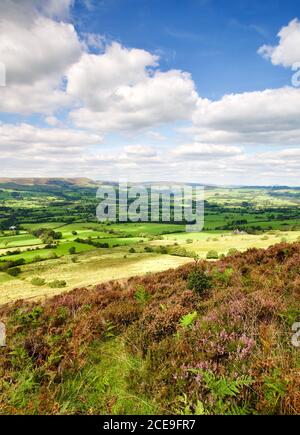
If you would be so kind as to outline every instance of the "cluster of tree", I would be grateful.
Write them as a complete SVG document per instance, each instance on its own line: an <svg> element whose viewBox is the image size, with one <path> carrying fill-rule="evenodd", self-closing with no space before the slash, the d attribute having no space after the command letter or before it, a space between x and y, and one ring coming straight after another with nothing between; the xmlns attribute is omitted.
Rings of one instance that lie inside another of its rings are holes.
<svg viewBox="0 0 300 435"><path fill-rule="evenodd" d="M91 238L87 239L76 238L75 241L76 242L86 244L93 246L97 248L109 248L109 243L104 242L106 243L99 242L95 240L89 239Z"/></svg>
<svg viewBox="0 0 300 435"><path fill-rule="evenodd" d="M61 239L62 238L62 234L61 232L57 232L51 229L41 228L40 229L34 230L32 233L34 236L41 239L43 243L49 245L53 244L53 242Z"/></svg>
<svg viewBox="0 0 300 435"><path fill-rule="evenodd" d="M0 272L5 272L12 276L18 276L21 272L20 266L24 264L25 264L25 260L22 258L20 258L20 259L12 261L0 261Z"/></svg>

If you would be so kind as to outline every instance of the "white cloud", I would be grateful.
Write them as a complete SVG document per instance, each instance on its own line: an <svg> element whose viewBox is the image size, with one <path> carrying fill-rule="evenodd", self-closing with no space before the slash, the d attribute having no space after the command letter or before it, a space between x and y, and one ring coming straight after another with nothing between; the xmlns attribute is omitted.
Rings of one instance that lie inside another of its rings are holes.
<svg viewBox="0 0 300 435"><path fill-rule="evenodd" d="M99 55L84 53L79 62L72 66L68 73L68 79L67 92L81 101L89 108L95 111L99 111L103 110L110 99L116 98L114 94L122 85L132 86L146 77L145 67L154 67L157 63L158 58L145 50L124 48L119 44L115 42L106 48L105 54L99 54Z"/></svg>
<svg viewBox="0 0 300 435"><path fill-rule="evenodd" d="M45 113L49 115L59 108L68 106L73 109L71 117L77 127L94 129L105 132L115 130L137 130L179 120L190 120L192 111L195 109L198 96L190 74L176 70L162 72L158 70L159 57L145 50L132 48L128 49L115 42L108 45L102 35L84 34L82 43L73 25L61 20L68 12L73 2L69 0L60 1L48 0L43 3L33 0L24 0L19 10L17 0L3 0L5 5L0 5L1 18L0 25L0 61L6 65L7 87L1 89L0 111L26 114L35 113ZM91 46L105 52L98 54L92 54L87 51Z"/></svg>
<svg viewBox="0 0 300 435"><path fill-rule="evenodd" d="M45 81L40 81L31 85L23 84L25 85L13 85L0 88L0 112L7 112L23 114L42 113L50 114L57 109L70 105L72 102L71 98L68 96L61 90L55 86L51 87L49 83L46 79Z"/></svg>
<svg viewBox="0 0 300 435"><path fill-rule="evenodd" d="M81 47L74 28L71 24L61 22L59 23L44 17L38 17L31 26L22 26L18 23L2 20L0 23L0 60L6 65L7 77L7 85L22 84L32 84L40 80L60 79L70 65L78 60L81 53Z"/></svg>
<svg viewBox="0 0 300 435"><path fill-rule="evenodd" d="M68 80L67 93L81 101L83 107L71 113L71 118L80 128L89 128L102 131L138 129L184 119L190 119L198 97L190 74L176 70L164 72L154 69L157 67L158 57L146 51L137 49L126 49L116 42L106 48L105 54L94 55L85 53L77 64L73 65L68 74Z"/></svg>
<svg viewBox="0 0 300 435"><path fill-rule="evenodd" d="M300 128L299 124L300 114L300 89L287 87L284 88L238 94L226 95L219 101L212 101L199 99L197 111L194 114L193 119L199 139L203 142L241 144L245 143L254 144L300 144Z"/></svg>
<svg viewBox="0 0 300 435"><path fill-rule="evenodd" d="M102 51L105 49L106 43L107 41L105 36L98 34L85 32L81 34L81 36L85 45L86 51L89 51L90 48Z"/></svg>
<svg viewBox="0 0 300 435"><path fill-rule="evenodd" d="M70 13L70 9L74 6L75 0L43 0L43 2L42 3L36 2L37 3L37 7L40 7L43 13L48 16L61 19L66 18L68 18Z"/></svg>
<svg viewBox="0 0 300 435"><path fill-rule="evenodd" d="M28 23L34 20L37 16L41 15L50 17L55 18L59 20L68 18L70 14L71 9L74 4L74 0L5 0L1 0L0 7L0 17L11 20L25 23L26 22Z"/></svg>
<svg viewBox="0 0 300 435"><path fill-rule="evenodd" d="M47 112L66 104L71 100L63 91L62 84L62 79L70 65L78 60L83 49L73 25L61 21L57 22L39 14L35 7L37 2L26 0L19 7L19 2L8 0L4 0L5 9L2 2L0 9L1 16L0 25L0 59L6 68L6 87L0 88L0 110L6 112L24 113ZM49 1L43 6L54 7L54 2Z"/></svg>
<svg viewBox="0 0 300 435"><path fill-rule="evenodd" d="M2 172L8 175L65 176L85 174L98 179L116 179L123 176L133 179L148 179L199 181L210 183L223 182L249 182L262 184L267 180L297 180L300 167L300 151L295 146L300 146L300 89L290 87L238 94L226 95L216 102L198 97L193 79L189 73L178 70L161 71L158 56L145 50L125 47L116 42L108 43L104 36L91 33L78 35L74 26L69 21L73 0L0 0L0 61L6 64L8 86L0 88L0 111L24 114L41 113L49 128L41 128L26 124L0 124L0 157ZM291 66L300 60L300 22L295 20L279 32L280 43L275 47L265 46L258 51L276 65ZM109 135L106 143L102 135L112 132L125 133L132 142L126 146L121 142L110 150ZM185 136L177 134L166 128L154 130L161 125L170 124L172 129L177 121L193 122L188 132L185 122ZM76 128L63 128L55 109L66 108ZM247 152L252 145L277 146L276 151L260 152L258 148ZM90 49L99 53L91 54Z"/></svg>
<svg viewBox="0 0 300 435"><path fill-rule="evenodd" d="M206 161L209 159L214 159L235 156L240 155L243 151L238 147L234 146L222 145L217 145L198 143L182 145L173 150L174 156L181 159L192 160L202 160Z"/></svg>
<svg viewBox="0 0 300 435"><path fill-rule="evenodd" d="M23 153L38 156L46 152L56 151L63 154L68 151L72 152L76 150L79 151L92 145L96 145L102 142L103 138L99 135L80 131L60 128L40 128L27 124L0 124L0 145L1 153L9 152L11 156L15 153Z"/></svg>
<svg viewBox="0 0 300 435"><path fill-rule="evenodd" d="M286 26L282 28L278 34L280 40L278 45L274 46L267 45L263 45L257 52L266 58L271 60L272 64L277 65L281 65L285 67L290 67L294 64L300 61L300 23L298 19L294 19Z"/></svg>

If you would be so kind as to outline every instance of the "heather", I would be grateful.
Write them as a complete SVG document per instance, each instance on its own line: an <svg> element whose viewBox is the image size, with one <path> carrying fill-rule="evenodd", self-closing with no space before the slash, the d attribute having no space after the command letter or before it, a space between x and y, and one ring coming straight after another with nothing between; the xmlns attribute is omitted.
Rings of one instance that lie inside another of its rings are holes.
<svg viewBox="0 0 300 435"><path fill-rule="evenodd" d="M243 254L236 252L217 261L194 261L177 269L127 280L109 282L92 288L79 288L41 303L19 302L1 309L0 314L7 327L7 347L0 350L0 413L45 414L101 413L120 414L141 413L192 414L300 414L300 349L292 345L292 325L300 319L300 244L281 243L268 249L251 249Z"/></svg>

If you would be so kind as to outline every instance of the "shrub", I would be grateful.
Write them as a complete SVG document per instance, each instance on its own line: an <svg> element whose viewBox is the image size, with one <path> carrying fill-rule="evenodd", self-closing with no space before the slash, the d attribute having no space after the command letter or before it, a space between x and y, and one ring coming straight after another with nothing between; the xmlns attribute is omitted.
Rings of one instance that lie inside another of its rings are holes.
<svg viewBox="0 0 300 435"><path fill-rule="evenodd" d="M109 248L109 243L100 243L96 245L95 243L95 246L100 248L107 249Z"/></svg>
<svg viewBox="0 0 300 435"><path fill-rule="evenodd" d="M47 244L46 246L45 244L45 249L57 249L57 245L55 244Z"/></svg>
<svg viewBox="0 0 300 435"><path fill-rule="evenodd" d="M160 248L160 253L164 255L167 254L168 254L168 251L167 247L163 246L160 246L159 250Z"/></svg>
<svg viewBox="0 0 300 435"><path fill-rule="evenodd" d="M233 273L233 269L229 267L230 268L227 268L223 271L219 271L218 269L214 270L212 274L213 274L213 278L220 282L226 284L224 285L229 285Z"/></svg>
<svg viewBox="0 0 300 435"><path fill-rule="evenodd" d="M212 280L210 276L205 272L200 269L195 269L195 270L191 272L188 276L188 288L195 291L200 294L204 293L212 287Z"/></svg>
<svg viewBox="0 0 300 435"><path fill-rule="evenodd" d="M146 290L143 286L139 286L136 291L134 296L136 301L141 304L145 304L146 303L150 300L151 296Z"/></svg>
<svg viewBox="0 0 300 435"><path fill-rule="evenodd" d="M218 259L219 257L218 253L216 252L218 251L212 250L208 252L206 256L207 259Z"/></svg>
<svg viewBox="0 0 300 435"><path fill-rule="evenodd" d="M32 277L31 283L32 285L37 286L41 286L45 285L45 279L43 279L39 277L34 277L33 279Z"/></svg>
<svg viewBox="0 0 300 435"><path fill-rule="evenodd" d="M170 250L170 254L174 256L186 257L190 257L190 253L183 247L175 247L177 248L173 248Z"/></svg>
<svg viewBox="0 0 300 435"><path fill-rule="evenodd" d="M38 255L34 257L33 256L32 261L33 263L38 262L40 262L44 260L41 256Z"/></svg>
<svg viewBox="0 0 300 435"><path fill-rule="evenodd" d="M239 251L235 248L230 248L228 251L227 255L230 256L237 254Z"/></svg>
<svg viewBox="0 0 300 435"><path fill-rule="evenodd" d="M10 269L6 272L11 276L15 277L17 276L21 273L21 269L19 267L15 267Z"/></svg>
<svg viewBox="0 0 300 435"><path fill-rule="evenodd" d="M12 317L12 321L17 324L19 325L26 326L33 326L35 327L37 325L38 321L41 316L43 312L43 308L39 306L35 306L31 311L21 309L17 309L13 315Z"/></svg>
<svg viewBox="0 0 300 435"><path fill-rule="evenodd" d="M149 246L146 246L144 249L145 252L149 253L153 252L153 248Z"/></svg>
<svg viewBox="0 0 300 435"><path fill-rule="evenodd" d="M76 252L76 247L73 246L69 248L69 253L70 255L74 255Z"/></svg>
<svg viewBox="0 0 300 435"><path fill-rule="evenodd" d="M61 280L55 280L48 283L49 287L54 288L61 288L65 287L67 283L65 282L67 281Z"/></svg>
<svg viewBox="0 0 300 435"><path fill-rule="evenodd" d="M131 247L128 252L130 253L134 253L137 251L132 247Z"/></svg>
<svg viewBox="0 0 300 435"><path fill-rule="evenodd" d="M179 322L182 327L185 328L191 327L196 320L198 315L197 311L196 311L189 313L181 317Z"/></svg>

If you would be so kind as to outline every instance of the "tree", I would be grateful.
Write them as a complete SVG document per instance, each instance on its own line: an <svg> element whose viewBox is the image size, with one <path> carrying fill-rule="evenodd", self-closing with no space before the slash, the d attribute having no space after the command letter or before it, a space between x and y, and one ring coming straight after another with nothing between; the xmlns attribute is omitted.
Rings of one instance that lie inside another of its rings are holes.
<svg viewBox="0 0 300 435"><path fill-rule="evenodd" d="M212 278L204 271L198 268L196 268L189 274L188 279L188 288L195 291L200 294L204 293L212 287Z"/></svg>

